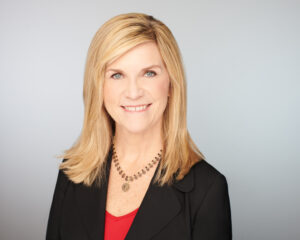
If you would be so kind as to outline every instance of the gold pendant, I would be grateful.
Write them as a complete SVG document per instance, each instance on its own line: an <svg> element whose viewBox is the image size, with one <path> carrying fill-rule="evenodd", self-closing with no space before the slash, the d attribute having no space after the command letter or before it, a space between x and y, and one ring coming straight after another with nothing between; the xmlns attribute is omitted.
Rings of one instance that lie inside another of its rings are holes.
<svg viewBox="0 0 300 240"><path fill-rule="evenodd" d="M125 193L126 192L128 191L130 187L129 183L125 182L127 183L122 184L122 189Z"/></svg>

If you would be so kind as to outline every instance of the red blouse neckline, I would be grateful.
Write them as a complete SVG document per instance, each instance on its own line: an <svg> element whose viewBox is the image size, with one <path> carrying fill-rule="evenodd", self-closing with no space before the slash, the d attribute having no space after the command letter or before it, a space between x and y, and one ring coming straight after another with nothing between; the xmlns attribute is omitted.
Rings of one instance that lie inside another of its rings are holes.
<svg viewBox="0 0 300 240"><path fill-rule="evenodd" d="M137 212L139 208L136 209L124 215L120 216L115 216L113 215L107 211L106 212L107 217L108 217L114 220L120 220L131 216L135 214L137 213L135 212Z"/></svg>

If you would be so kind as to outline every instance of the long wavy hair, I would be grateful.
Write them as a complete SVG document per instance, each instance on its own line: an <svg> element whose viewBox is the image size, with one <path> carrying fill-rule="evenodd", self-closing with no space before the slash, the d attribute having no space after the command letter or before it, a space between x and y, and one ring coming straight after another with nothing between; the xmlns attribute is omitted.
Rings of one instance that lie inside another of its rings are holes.
<svg viewBox="0 0 300 240"><path fill-rule="evenodd" d="M170 77L170 96L165 110L163 114L162 134L163 138L164 149L156 176L153 180L161 186L165 184L171 185L174 180L180 180L187 174L192 166L197 162L205 159L203 154L199 150L191 138L187 128L187 117L186 79L180 51L176 41L173 35L167 26L159 20L150 15L142 13L127 13L115 16L103 24L96 33L93 38L89 48L85 68L83 93L84 107L84 120L82 130L80 135L71 148L66 151L57 158L65 158L58 168L62 169L69 179L75 183L82 183L87 186L91 186L95 182L99 187L106 176L105 168L115 131L115 123L106 110L103 101L103 91L105 71L107 66L127 51L136 46L147 41L154 41L157 45Z"/></svg>

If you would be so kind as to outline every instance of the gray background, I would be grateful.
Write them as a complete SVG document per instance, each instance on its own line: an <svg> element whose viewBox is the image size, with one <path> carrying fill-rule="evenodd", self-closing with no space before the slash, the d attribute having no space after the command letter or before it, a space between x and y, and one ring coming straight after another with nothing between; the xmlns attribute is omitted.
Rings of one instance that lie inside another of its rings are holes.
<svg viewBox="0 0 300 240"><path fill-rule="evenodd" d="M133 12L145 12L163 21L172 31L181 49L188 81L188 126L193 138L210 163L227 177L232 207L233 235L235 240L299 239L300 232L299 139L299 52L300 6L299 1L216 1L212 0L202 1L93 1L24 1L0 0L0 103L1 109L0 140L0 240L27 240L44 239L48 215L60 161L54 157L70 146L80 134L83 117L82 91L84 66L88 47L95 32L106 20L120 13Z"/></svg>

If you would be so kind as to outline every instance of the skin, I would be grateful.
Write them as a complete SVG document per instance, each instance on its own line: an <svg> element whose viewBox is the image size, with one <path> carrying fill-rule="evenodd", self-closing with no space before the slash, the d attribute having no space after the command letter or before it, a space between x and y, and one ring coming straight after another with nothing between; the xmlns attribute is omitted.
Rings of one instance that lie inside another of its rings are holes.
<svg viewBox="0 0 300 240"><path fill-rule="evenodd" d="M127 175L132 175L140 170L156 156L159 150L163 148L161 131L163 115L167 105L169 93L170 83L169 75L159 51L155 42L147 42L138 45L128 51L108 66L107 65L104 86L104 104L107 111L114 120L116 124L115 145L120 165ZM112 164L109 180L107 202L107 210L112 214L116 216L122 215L137 208L140 204L142 200L157 166L157 163L147 174L131 183L131 189L127 192L121 191L121 185L125 182L118 173ZM136 106L146 104L152 104L144 112L128 112L121 106ZM155 66L148 68L152 65L159 65Z"/></svg>

